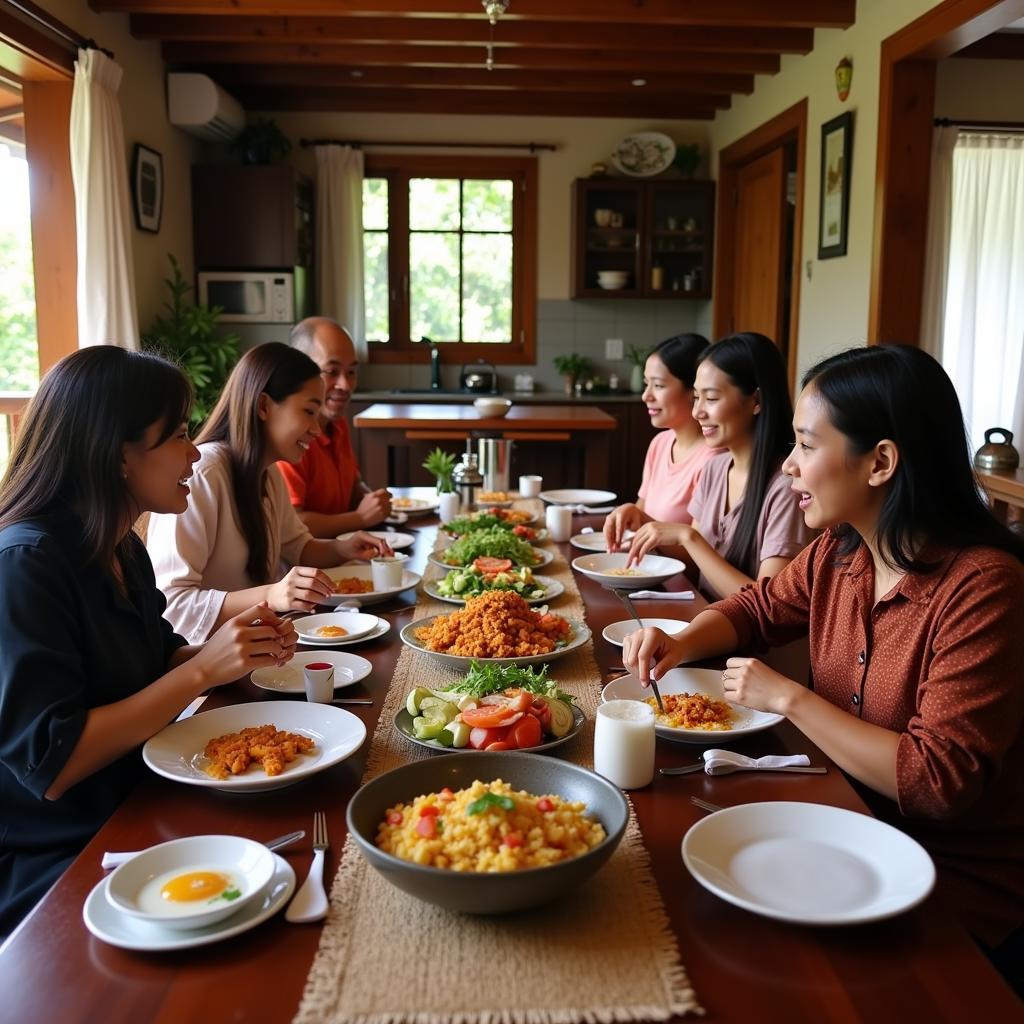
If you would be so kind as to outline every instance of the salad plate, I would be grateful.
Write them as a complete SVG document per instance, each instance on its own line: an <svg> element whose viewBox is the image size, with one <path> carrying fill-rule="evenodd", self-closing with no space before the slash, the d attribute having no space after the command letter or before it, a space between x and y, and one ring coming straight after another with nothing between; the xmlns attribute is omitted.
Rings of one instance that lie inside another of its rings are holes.
<svg viewBox="0 0 1024 1024"><path fill-rule="evenodd" d="M546 565L553 561L555 556L551 550L540 549L535 547L530 547L536 557L536 561L530 568L538 568ZM463 568L466 566L461 566L454 563L443 561L441 556L433 553L428 559L429 562L441 568L448 570L455 568Z"/></svg>
<svg viewBox="0 0 1024 1024"><path fill-rule="evenodd" d="M539 597L527 597L514 587L490 587L484 586L478 589L471 586L467 587L465 592L450 596L442 594L439 589L440 580L431 580L424 583L423 591L429 596L437 600L455 604L465 604L467 598L476 596L487 591L497 589L506 589L520 594L529 605L538 605L547 603L559 596L565 591L563 584L551 577L533 575L535 586L544 588L544 593ZM449 575L461 571L454 568ZM523 585L525 589L529 589L529 585Z"/></svg>
<svg viewBox="0 0 1024 1024"><path fill-rule="evenodd" d="M611 162L621 172L632 177L651 177L664 171L670 166L676 154L676 145L670 137L660 132L639 132L625 136L611 153Z"/></svg>

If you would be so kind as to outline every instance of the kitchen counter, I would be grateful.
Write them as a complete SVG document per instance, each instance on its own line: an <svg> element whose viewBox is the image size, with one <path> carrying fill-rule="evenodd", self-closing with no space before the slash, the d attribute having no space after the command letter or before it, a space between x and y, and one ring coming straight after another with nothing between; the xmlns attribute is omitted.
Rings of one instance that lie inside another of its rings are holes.
<svg viewBox="0 0 1024 1024"><path fill-rule="evenodd" d="M640 402L640 394L622 391L604 394L586 393L579 398L567 396L559 392L542 392L522 393L507 391L493 395L476 393L438 392L397 393L392 390L375 390L353 393L351 400L360 402L450 404L470 404L478 397L497 397L509 399L514 405L598 405Z"/></svg>

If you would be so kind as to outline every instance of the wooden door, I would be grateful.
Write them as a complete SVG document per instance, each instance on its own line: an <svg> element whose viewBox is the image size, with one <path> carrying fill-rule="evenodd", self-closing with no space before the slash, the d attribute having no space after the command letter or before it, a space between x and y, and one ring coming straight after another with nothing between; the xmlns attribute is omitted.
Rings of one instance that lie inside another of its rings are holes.
<svg viewBox="0 0 1024 1024"><path fill-rule="evenodd" d="M780 145L738 169L736 179L735 253L733 272L733 290L730 332L755 331L766 335L784 347L783 328L783 291L785 275L785 152Z"/></svg>

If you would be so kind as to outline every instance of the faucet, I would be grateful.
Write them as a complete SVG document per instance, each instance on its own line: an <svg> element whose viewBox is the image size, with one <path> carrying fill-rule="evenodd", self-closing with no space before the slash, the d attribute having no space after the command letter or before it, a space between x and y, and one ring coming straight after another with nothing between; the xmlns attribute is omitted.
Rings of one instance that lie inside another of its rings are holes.
<svg viewBox="0 0 1024 1024"><path fill-rule="evenodd" d="M432 342L427 336L421 336L420 343L424 343L430 346L431 377L430 386L431 390L441 390L441 382L440 353L436 343Z"/></svg>

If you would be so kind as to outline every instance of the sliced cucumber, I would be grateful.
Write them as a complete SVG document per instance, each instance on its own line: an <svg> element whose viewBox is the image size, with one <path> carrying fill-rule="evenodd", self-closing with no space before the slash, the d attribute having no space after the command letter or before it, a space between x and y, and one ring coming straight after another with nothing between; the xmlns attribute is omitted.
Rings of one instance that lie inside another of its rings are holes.
<svg viewBox="0 0 1024 1024"><path fill-rule="evenodd" d="M415 738L422 740L431 740L436 739L441 732L445 729L446 723L440 719L433 719L420 716L413 719L413 727Z"/></svg>
<svg viewBox="0 0 1024 1024"><path fill-rule="evenodd" d="M407 695L406 708L410 715L414 717L419 714L422 701L426 698L434 696L429 689L422 687L417 687Z"/></svg>
<svg viewBox="0 0 1024 1024"><path fill-rule="evenodd" d="M574 718L571 707L565 702L556 698L544 697L551 713L550 731L555 738L560 738L564 736L573 728Z"/></svg>
<svg viewBox="0 0 1024 1024"><path fill-rule="evenodd" d="M453 721L446 726L444 731L452 736L452 746L456 748L463 748L469 745L470 728L466 723Z"/></svg>

